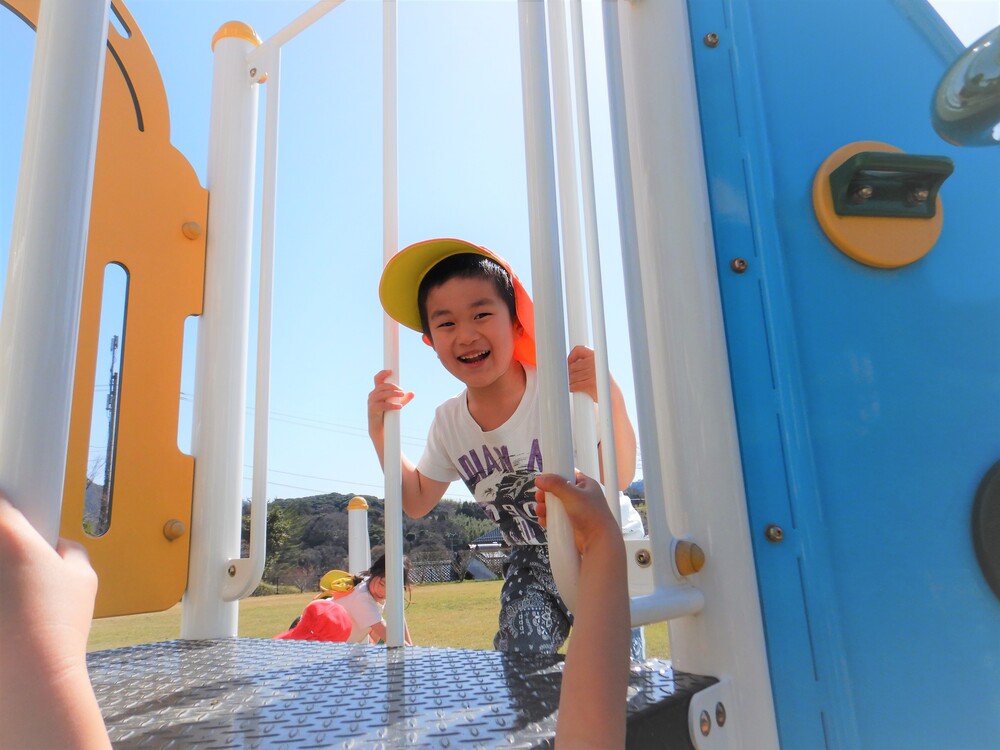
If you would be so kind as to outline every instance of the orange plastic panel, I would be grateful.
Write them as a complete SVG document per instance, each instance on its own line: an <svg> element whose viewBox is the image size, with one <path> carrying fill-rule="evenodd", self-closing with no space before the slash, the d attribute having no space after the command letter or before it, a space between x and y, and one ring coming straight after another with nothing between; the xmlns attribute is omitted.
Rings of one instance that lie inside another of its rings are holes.
<svg viewBox="0 0 1000 750"><path fill-rule="evenodd" d="M60 535L83 543L99 576L96 617L162 610L178 603L186 586L194 461L176 446L184 319L201 312L204 274L207 196L189 162L170 144L168 109L164 87L150 49L127 8L118 0L112 3L131 34L126 40L110 25L80 328ZM85 535L82 525L98 340L105 269L110 262L122 265L129 275L128 300L122 355L120 406L111 521L108 531L97 539ZM37 24L39 0L6 0L2 3L33 26Z"/></svg>

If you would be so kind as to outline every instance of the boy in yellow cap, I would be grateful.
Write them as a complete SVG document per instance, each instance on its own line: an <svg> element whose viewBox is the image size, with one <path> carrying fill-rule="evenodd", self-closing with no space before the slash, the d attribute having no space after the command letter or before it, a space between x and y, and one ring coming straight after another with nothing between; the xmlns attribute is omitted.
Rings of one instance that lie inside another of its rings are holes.
<svg viewBox="0 0 1000 750"><path fill-rule="evenodd" d="M534 477L544 470L539 443L540 424L535 361L533 306L529 295L507 263L485 248L458 239L434 239L407 246L387 262L380 285L380 299L386 312L403 325L421 332L446 369L466 386L464 391L438 407L428 437L427 446L417 465L402 457L402 504L407 515L418 518L432 511L454 479L461 479L513 549L505 566L498 631L493 644L498 650L543 653L557 652L568 634L573 619L557 593L550 567L545 534L535 511ZM368 400L369 434L384 467L384 413L401 408L414 397L390 380L391 371L379 371ZM621 490L629 484L635 472L636 440L620 389L612 380L612 408ZM577 346L569 355L569 390L586 392L597 401L596 378L593 351ZM622 519L626 535L643 535L641 519L622 494Z"/></svg>

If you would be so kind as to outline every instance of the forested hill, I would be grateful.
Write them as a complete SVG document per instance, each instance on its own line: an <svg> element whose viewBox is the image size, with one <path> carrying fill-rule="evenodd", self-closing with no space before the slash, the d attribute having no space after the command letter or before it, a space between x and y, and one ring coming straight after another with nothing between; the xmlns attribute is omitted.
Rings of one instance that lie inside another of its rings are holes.
<svg viewBox="0 0 1000 750"><path fill-rule="evenodd" d="M348 504L355 495L330 493L311 497L273 500L268 505L268 556L264 579L269 582L293 585L303 589L314 589L322 573L335 568L346 569L348 557ZM450 559L455 551L465 551L469 542L490 530L493 526L476 503L442 500L431 513L417 520L403 516L404 552L413 561ZM384 541L384 503L383 499L362 495L369 505L368 518L369 535L374 554L380 554ZM249 537L249 501L243 501L244 547Z"/></svg>

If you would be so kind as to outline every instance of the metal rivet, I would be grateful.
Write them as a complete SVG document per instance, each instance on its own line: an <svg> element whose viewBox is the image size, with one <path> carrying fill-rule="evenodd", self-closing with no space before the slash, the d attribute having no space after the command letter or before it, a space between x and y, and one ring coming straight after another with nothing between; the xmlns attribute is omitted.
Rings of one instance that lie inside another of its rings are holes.
<svg viewBox="0 0 1000 750"><path fill-rule="evenodd" d="M748 263L743 257L736 257L730 261L730 267L732 271L738 274L744 273L748 267Z"/></svg>
<svg viewBox="0 0 1000 750"><path fill-rule="evenodd" d="M702 735L707 737L711 730L711 720L707 711L702 711L700 715L700 730Z"/></svg>
<svg viewBox="0 0 1000 750"><path fill-rule="evenodd" d="M635 554L635 560L640 567L648 567L651 563L652 556L650 551L646 549L640 549Z"/></svg>
<svg viewBox="0 0 1000 750"><path fill-rule="evenodd" d="M719 36L716 32L711 32L706 34L703 40L705 45L711 48L717 47L719 43Z"/></svg>
<svg viewBox="0 0 1000 750"><path fill-rule="evenodd" d="M249 73L251 78L255 77L257 74L257 68L255 67L250 69Z"/></svg>
<svg viewBox="0 0 1000 750"><path fill-rule="evenodd" d="M234 564L229 566L228 571L228 575L231 577L235 577L236 573L236 567Z"/></svg>
<svg viewBox="0 0 1000 750"><path fill-rule="evenodd" d="M784 533L782 528L775 524L771 524L766 527L764 534L767 540L773 543L777 543L782 541L784 537Z"/></svg>
<svg viewBox="0 0 1000 750"><path fill-rule="evenodd" d="M720 728L724 726L727 718L726 714L726 710L724 704L719 701L716 706L715 712L716 722Z"/></svg>
<svg viewBox="0 0 1000 750"><path fill-rule="evenodd" d="M173 541L183 536L186 531L185 523L177 519L171 519L164 524L163 531L164 537L170 541Z"/></svg>
<svg viewBox="0 0 1000 750"><path fill-rule="evenodd" d="M914 201L918 203L926 202L929 198L930 192L927 188L919 188L911 191L911 196Z"/></svg>

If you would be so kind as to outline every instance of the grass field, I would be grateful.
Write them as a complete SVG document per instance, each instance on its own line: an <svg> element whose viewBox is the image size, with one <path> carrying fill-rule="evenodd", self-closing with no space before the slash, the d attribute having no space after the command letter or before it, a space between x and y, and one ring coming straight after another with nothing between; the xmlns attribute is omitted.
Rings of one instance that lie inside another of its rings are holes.
<svg viewBox="0 0 1000 750"><path fill-rule="evenodd" d="M415 645L475 649L491 649L499 607L500 581L470 582L423 585L413 588L405 615ZM163 612L101 619L94 622L88 643L88 650L93 651L177 639L180 634L181 606L177 606ZM286 629L314 594L308 593L254 597L240 601L239 636L269 638ZM646 628L647 654L648 658L667 658L669 654L666 625L661 623Z"/></svg>

